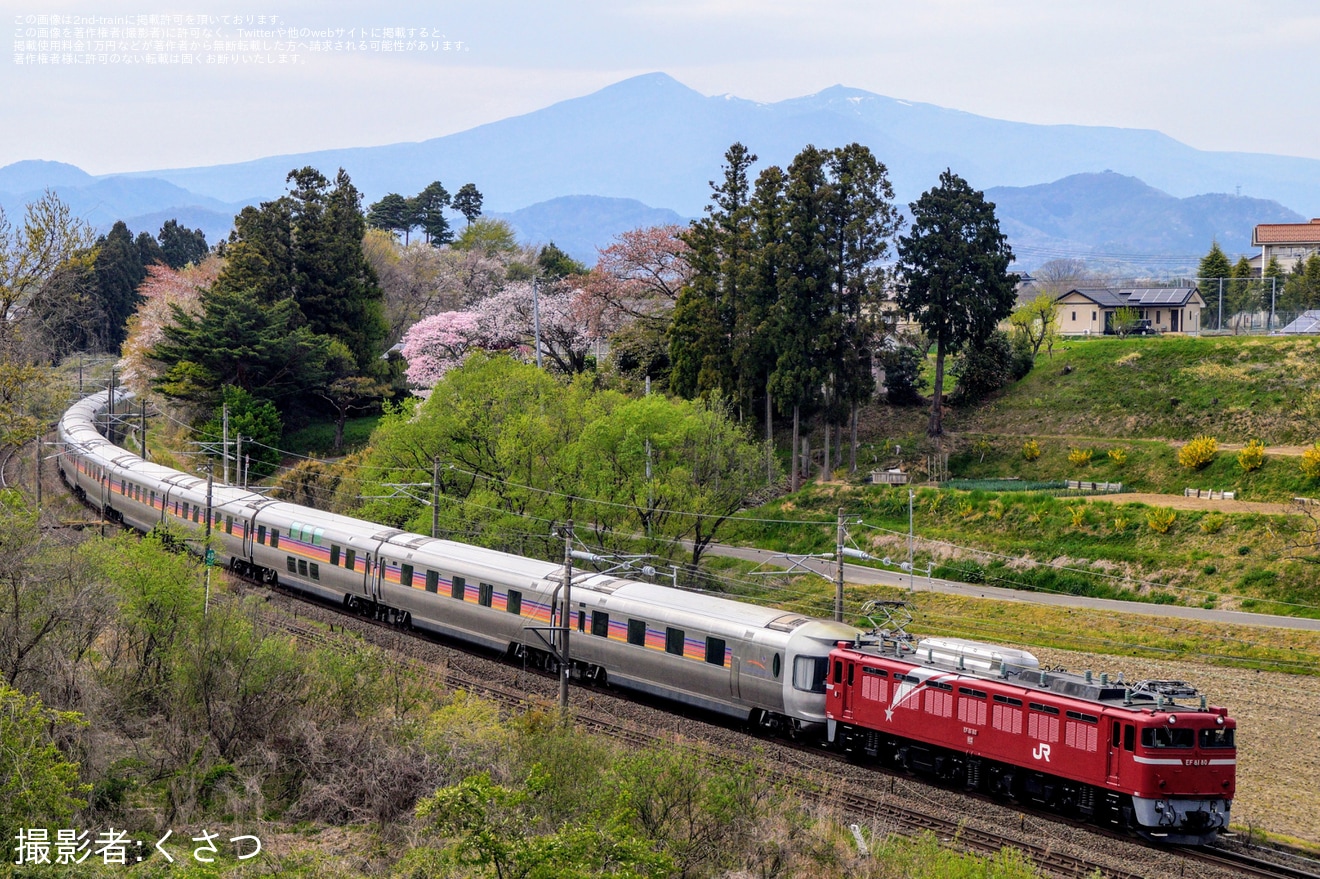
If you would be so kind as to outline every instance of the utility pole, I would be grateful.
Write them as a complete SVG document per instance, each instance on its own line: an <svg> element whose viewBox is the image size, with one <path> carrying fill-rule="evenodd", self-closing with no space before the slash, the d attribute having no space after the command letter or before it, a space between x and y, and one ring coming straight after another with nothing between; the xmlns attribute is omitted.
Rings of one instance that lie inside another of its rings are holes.
<svg viewBox="0 0 1320 879"><path fill-rule="evenodd" d="M438 537L439 516L438 511L439 489L439 481L438 477L439 469L439 460L438 456L433 456L432 491L432 497L431 501L432 507L431 537L434 539Z"/></svg>
<svg viewBox="0 0 1320 879"><path fill-rule="evenodd" d="M241 433L236 435L236 452L235 457L236 481L241 487L246 488L246 481L243 468L242 439Z"/></svg>
<svg viewBox="0 0 1320 879"><path fill-rule="evenodd" d="M115 403L115 373L113 365L110 371L110 378L108 394L107 423L107 432L108 438L112 444L115 442L115 434L114 423L115 413L114 409Z"/></svg>
<svg viewBox="0 0 1320 879"><path fill-rule="evenodd" d="M141 401L140 418L140 446L141 456L144 461L148 460L147 442L147 438L145 398Z"/></svg>
<svg viewBox="0 0 1320 879"><path fill-rule="evenodd" d="M40 518L42 498L41 473L42 448L43 442L42 436L38 436L35 441L34 471L35 475L35 484L36 510L39 523Z"/></svg>
<svg viewBox="0 0 1320 879"><path fill-rule="evenodd" d="M562 719L567 721L569 679L571 668L571 662L569 646L571 627L570 623L572 606L571 600L573 521L569 519L564 530L565 541L563 583L563 611L561 616L562 632L561 649L560 688L559 697Z"/></svg>
<svg viewBox="0 0 1320 879"><path fill-rule="evenodd" d="M843 622L844 617L843 611L844 591L844 546L845 542L844 509L839 506L837 524L837 573L835 603L835 621Z"/></svg>
<svg viewBox="0 0 1320 879"><path fill-rule="evenodd" d="M541 340L539 309L538 278L534 275L532 283L534 318L535 356L537 369L542 369Z"/></svg>
<svg viewBox="0 0 1320 879"><path fill-rule="evenodd" d="M908 552L908 565L910 577L910 591L915 591L914 545L914 522L913 511L915 492L909 488L909 529Z"/></svg>
<svg viewBox="0 0 1320 879"><path fill-rule="evenodd" d="M206 514L205 537L208 544L211 536L212 524L213 477L213 464L208 466L207 481L206 508Z"/></svg>
<svg viewBox="0 0 1320 879"><path fill-rule="evenodd" d="M222 406L222 447L223 469L223 484L229 484L229 457L228 453L229 435L229 413L227 403Z"/></svg>

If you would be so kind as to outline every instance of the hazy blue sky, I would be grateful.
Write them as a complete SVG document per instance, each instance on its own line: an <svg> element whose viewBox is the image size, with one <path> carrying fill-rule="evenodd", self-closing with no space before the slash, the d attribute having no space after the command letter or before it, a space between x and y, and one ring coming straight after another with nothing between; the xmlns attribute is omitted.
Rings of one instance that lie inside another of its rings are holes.
<svg viewBox="0 0 1320 879"><path fill-rule="evenodd" d="M399 2L252 0L165 0L0 0L7 35L0 65L0 166L26 157L67 161L94 173L219 163L297 151L428 139L574 97L635 74L661 70L703 93L772 101L809 94L835 83L1005 119L1158 129L1197 148L1320 156L1320 4L1312 0L919 0L570 0ZM278 33L241 47L238 17L250 17L254 29L297 28L299 47L289 50ZM333 42L381 39L387 27L398 31L403 52L347 51ZM62 16L53 39L73 44L50 48L50 15ZM298 63L279 63L279 55L298 54ZM95 64L67 63L92 54ZM207 39L230 43L223 52Z"/></svg>

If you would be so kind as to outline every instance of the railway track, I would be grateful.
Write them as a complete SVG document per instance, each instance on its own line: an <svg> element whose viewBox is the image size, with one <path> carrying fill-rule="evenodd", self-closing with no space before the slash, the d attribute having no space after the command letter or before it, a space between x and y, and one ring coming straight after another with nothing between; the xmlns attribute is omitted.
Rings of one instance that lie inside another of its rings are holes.
<svg viewBox="0 0 1320 879"><path fill-rule="evenodd" d="M978 827L912 806L901 793L885 793L830 777L814 767L769 766L769 777L805 801L838 809L849 821L887 828L901 828L905 835L928 831L948 847L983 854L995 854L1005 847L1018 848L1049 875L1064 877L1102 876L1108 879L1146 879L1152 874L1145 868L1121 869L1086 856L1069 853L1055 841L1039 843L1024 840L1022 834L1011 834ZM638 749L673 742L672 733L652 731L621 717L611 707L623 698L594 688L575 687L574 725ZM498 704L509 711L554 707L550 698L490 682L450 667L438 668L403 651L401 658L415 674L446 689L462 689ZM306 647L344 651L354 649L350 641L330 635L324 628L268 610L261 616L268 626L291 636ZM1186 853L1208 864L1229 868L1232 874L1295 879L1309 874L1284 871L1270 872L1264 863L1218 851ZM714 765L733 765L745 761L747 747L719 746L685 737L684 744L697 749ZM359 636L371 630L386 633L401 646L406 640L394 627L315 603L345 620L344 628ZM528 670L550 687L557 684L556 676ZM774 744L778 747L811 750L805 746ZM434 645L433 639L418 637L417 642ZM303 597L281 590L299 602ZM466 652L445 642L444 648ZM1163 855L1171 854L1167 849L1155 848ZM1199 869L1188 875L1203 875Z"/></svg>

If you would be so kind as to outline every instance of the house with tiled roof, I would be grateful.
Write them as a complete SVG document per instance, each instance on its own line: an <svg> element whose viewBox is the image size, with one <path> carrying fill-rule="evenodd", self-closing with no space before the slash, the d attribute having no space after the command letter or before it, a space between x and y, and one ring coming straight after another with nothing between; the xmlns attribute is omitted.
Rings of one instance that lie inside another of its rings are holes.
<svg viewBox="0 0 1320 879"><path fill-rule="evenodd" d="M1260 254L1249 261L1258 276L1272 258L1276 259L1283 271L1289 271L1299 262L1308 259L1311 254L1320 253L1320 219L1312 219L1309 223L1259 224L1254 227L1252 245L1260 248Z"/></svg>
<svg viewBox="0 0 1320 879"><path fill-rule="evenodd" d="M1206 304L1197 287L1193 286L1139 288L1075 287L1056 298L1059 307L1058 328L1061 334L1072 335L1105 334L1113 332L1114 313L1121 308L1132 307L1151 330L1161 332L1198 333L1201 328L1201 314Z"/></svg>

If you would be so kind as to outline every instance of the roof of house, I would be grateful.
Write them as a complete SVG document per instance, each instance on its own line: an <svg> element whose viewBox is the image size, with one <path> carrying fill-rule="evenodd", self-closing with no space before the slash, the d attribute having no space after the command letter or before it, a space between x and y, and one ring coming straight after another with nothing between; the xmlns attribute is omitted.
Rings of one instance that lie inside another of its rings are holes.
<svg viewBox="0 0 1320 879"><path fill-rule="evenodd" d="M1181 307L1187 305L1200 291L1194 286L1182 287L1132 288L1082 287L1074 288L1057 298L1061 299L1075 292L1104 308L1116 308L1132 306L1162 306Z"/></svg>
<svg viewBox="0 0 1320 879"><path fill-rule="evenodd" d="M1259 224L1254 227L1252 245L1257 246L1268 244L1320 244L1320 217L1307 223L1279 224Z"/></svg>

